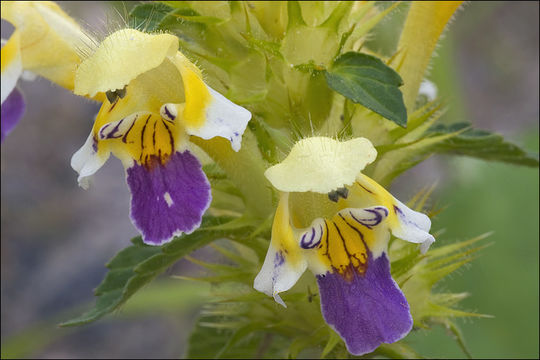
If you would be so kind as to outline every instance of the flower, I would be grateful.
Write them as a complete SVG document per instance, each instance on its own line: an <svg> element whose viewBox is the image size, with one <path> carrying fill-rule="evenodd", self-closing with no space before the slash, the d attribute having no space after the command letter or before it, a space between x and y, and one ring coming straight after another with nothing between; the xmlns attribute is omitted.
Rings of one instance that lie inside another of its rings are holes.
<svg viewBox="0 0 540 360"><path fill-rule="evenodd" d="M22 93L16 88L16 84L22 72L22 67L19 42L19 34L15 32L1 49L1 139L2 142L5 136L13 129L24 113L25 107L25 102Z"/></svg>
<svg viewBox="0 0 540 360"><path fill-rule="evenodd" d="M231 102L203 82L201 71L178 50L178 38L169 34L148 34L132 29L124 29L115 32L105 38L93 53L81 63L76 72L74 93L78 95L104 98L103 103L86 142L72 157L71 166L79 173L78 182L84 188L88 188L88 180L107 160L111 152L122 161L127 173L127 182L131 192L131 217L147 244L159 245L169 241L175 236L194 231L200 224L203 215L211 201L210 185L190 145L189 137L193 136L208 139L218 136L228 139L236 152L240 149L242 135L252 115L249 111Z"/></svg>
<svg viewBox="0 0 540 360"><path fill-rule="evenodd" d="M88 46L90 38L82 32L78 24L71 19L58 5L52 2L8 1L1 1L1 17L11 23L16 28L11 36L2 48L1 53L1 81L2 125L1 136L2 140L14 127L24 113L25 107L25 102L22 94L16 85L24 70L44 77L70 90L73 88L75 70L81 60L78 51Z"/></svg>
<svg viewBox="0 0 540 360"><path fill-rule="evenodd" d="M308 266L316 276L319 288L322 314L326 322L343 338L350 353L359 355L371 352L384 342L391 343L400 340L411 330L413 323L407 300L391 276L387 248L391 233L398 238L419 244L422 252L427 251L434 239L428 232L431 225L430 219L425 215L412 210L395 198L376 182L359 172L376 159L376 150L366 138L357 138L343 142L324 137L313 137L298 141L284 161L267 169L265 176L281 193L272 228L272 239L262 268L254 281L254 288L273 297L277 302L285 306L278 293L291 289Z"/></svg>

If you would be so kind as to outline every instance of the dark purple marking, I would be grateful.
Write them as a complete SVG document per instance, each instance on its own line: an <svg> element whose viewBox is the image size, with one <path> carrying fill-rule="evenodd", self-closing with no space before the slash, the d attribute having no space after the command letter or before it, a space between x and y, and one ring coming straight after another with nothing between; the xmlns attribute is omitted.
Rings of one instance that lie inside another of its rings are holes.
<svg viewBox="0 0 540 360"><path fill-rule="evenodd" d="M132 123L129 128L125 133L122 138L122 141L125 143L127 143L127 137L129 133L132 129L136 122L138 118L138 114L137 116L136 114L132 122Z"/></svg>
<svg viewBox="0 0 540 360"><path fill-rule="evenodd" d="M167 124L162 119L162 123L166 129L169 135L169 137L171 148L171 154L174 150L174 138L172 132Z"/></svg>
<svg viewBox="0 0 540 360"><path fill-rule="evenodd" d="M412 221L405 214L398 206L394 205L393 208L395 213L398 215L401 222L407 225L411 225L417 228L422 230L422 227L420 226L416 223Z"/></svg>
<svg viewBox="0 0 540 360"><path fill-rule="evenodd" d="M125 119L121 119L116 125L107 135L103 135L103 131L109 124L106 125L101 129L100 134L103 137L101 138L109 139L113 139L122 137L122 133L117 136L115 136L120 126L124 120Z"/></svg>
<svg viewBox="0 0 540 360"><path fill-rule="evenodd" d="M341 240L346 254L350 261L349 266L340 265L342 266L338 269L342 271L341 275L345 277L347 281L352 281L353 276L356 271L362 274L366 271L367 263L367 257L363 254L362 259L359 259L356 254L352 253L348 250L347 243L340 229L335 222L332 222ZM356 231L360 238L367 251L368 247L364 240L363 235L359 230L355 228L350 226L346 220L342 218L346 224ZM356 259L358 262L358 266L352 266L352 259ZM332 264L332 268L336 269L335 268Z"/></svg>
<svg viewBox="0 0 540 360"><path fill-rule="evenodd" d="M109 102L111 102L112 104L113 105L109 108L108 112L110 112L114 109L118 102L117 100L119 99L115 98L113 102L109 101L111 100L108 98Z"/></svg>
<svg viewBox="0 0 540 360"><path fill-rule="evenodd" d="M371 194L373 194L373 192L368 189L358 182L356 183L361 187L367 192Z"/></svg>
<svg viewBox="0 0 540 360"><path fill-rule="evenodd" d="M118 138L122 136L123 135L118 136L114 136L118 130L121 124L123 123L124 119L121 119L113 129L107 136L107 138Z"/></svg>
<svg viewBox="0 0 540 360"><path fill-rule="evenodd" d="M310 239L307 243L306 241L306 238L308 234L308 232L304 233L301 239L301 247L304 248L310 248L310 246L314 238L315 234L315 230L312 226L311 231L312 229Z"/></svg>
<svg viewBox="0 0 540 360"><path fill-rule="evenodd" d="M383 219L383 215L378 211L384 210L385 214L385 218L388 214L388 213L386 209L381 207L376 207L378 208L368 209L363 209L366 211L371 213L375 215L375 218L359 219L350 211L349 212L350 216L357 222L360 224L365 226L370 229L374 226L378 225Z"/></svg>
<svg viewBox="0 0 540 360"><path fill-rule="evenodd" d="M99 133L100 135L100 138L105 138L104 132L111 124L112 123L109 123L105 125L100 129Z"/></svg>
<svg viewBox="0 0 540 360"><path fill-rule="evenodd" d="M351 279L347 279L335 272L317 276L320 294L322 314L325 320L344 340L350 353L356 355L361 355L372 352L382 343L392 343L401 339L411 330L413 323L408 304L405 297L391 276L389 263L385 253L374 261L372 255L368 250L368 265L364 274L360 274L352 267L353 274Z"/></svg>
<svg viewBox="0 0 540 360"><path fill-rule="evenodd" d="M7 136L11 132L23 115L25 111L26 104L23 96L16 86L1 105L1 112L0 141L3 141L5 136Z"/></svg>
<svg viewBox="0 0 540 360"><path fill-rule="evenodd" d="M141 134L141 150L144 149L144 136L146 129L147 124L148 126L148 122L152 115L151 114L146 118L145 123L142 129ZM141 158L142 156L142 150L141 152Z"/></svg>
<svg viewBox="0 0 540 360"><path fill-rule="evenodd" d="M152 137L152 141L154 149L155 149L156 143L156 138L155 140L156 132L157 121L154 121L153 132Z"/></svg>
<svg viewBox="0 0 540 360"><path fill-rule="evenodd" d="M320 225L320 235L317 239L317 241L313 241L316 239L316 235L315 228L313 227L311 228L311 232L309 241L306 241L307 236L308 232L304 233L302 237L301 236L300 246L305 249L311 249L319 245L320 244L323 231L322 225Z"/></svg>
<svg viewBox="0 0 540 360"><path fill-rule="evenodd" d="M275 253L274 263L274 267L282 266L285 261L285 259L282 251L280 250Z"/></svg>
<svg viewBox="0 0 540 360"><path fill-rule="evenodd" d="M168 119L164 119L170 122L173 122L176 117L171 113L169 111L166 105L164 108L165 112L168 117Z"/></svg>
<svg viewBox="0 0 540 360"><path fill-rule="evenodd" d="M132 194L131 205L131 217L135 225L141 232L145 243L153 245L159 245L171 240L175 233L184 232L189 233L196 229L200 224L202 216L211 202L211 196L210 185L197 158L187 150L181 153L177 152L173 153L165 164L161 163L159 158L153 155L150 160L152 166L145 166L137 164L127 169L127 182ZM169 205L167 200L169 196L172 201Z"/></svg>
<svg viewBox="0 0 540 360"><path fill-rule="evenodd" d="M92 148L95 153L97 153L98 149L98 141L95 135L93 135L92 142Z"/></svg>
<svg viewBox="0 0 540 360"><path fill-rule="evenodd" d="M383 211L385 215L384 215L385 217L388 216L388 210L384 207L376 207L372 210Z"/></svg>

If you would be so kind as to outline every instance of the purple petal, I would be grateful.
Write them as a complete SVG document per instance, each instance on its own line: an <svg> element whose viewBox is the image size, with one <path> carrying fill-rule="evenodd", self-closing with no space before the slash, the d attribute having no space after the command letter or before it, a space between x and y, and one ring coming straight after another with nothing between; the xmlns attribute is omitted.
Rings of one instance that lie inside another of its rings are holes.
<svg viewBox="0 0 540 360"><path fill-rule="evenodd" d="M136 164L127 169L127 182L132 193L131 208L131 216L134 223L141 232L145 243L153 245L159 245L169 241L175 236L179 235L183 232L189 233L195 230L200 224L203 215L211 201L210 185L197 158L187 150L181 153L176 151L163 166L157 157L149 162L153 165L148 167Z"/></svg>
<svg viewBox="0 0 540 360"><path fill-rule="evenodd" d="M25 110L26 105L22 93L15 87L5 100L1 105L1 141L3 141L5 136L12 130L23 115Z"/></svg>
<svg viewBox="0 0 540 360"><path fill-rule="evenodd" d="M374 261L370 252L369 255L368 266L365 274L360 274L353 269L352 280L347 280L337 273L329 273L317 276L320 293L322 312L326 322L335 329L344 340L350 353L360 355L372 352L382 343L392 343L401 339L411 330L413 323L409 310L409 306L403 294L391 276L389 263L385 253Z"/></svg>

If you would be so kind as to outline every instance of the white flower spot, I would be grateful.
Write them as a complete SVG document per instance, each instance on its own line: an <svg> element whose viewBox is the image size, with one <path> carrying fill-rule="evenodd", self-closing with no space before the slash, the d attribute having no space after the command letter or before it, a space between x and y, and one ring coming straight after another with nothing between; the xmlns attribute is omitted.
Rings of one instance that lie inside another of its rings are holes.
<svg viewBox="0 0 540 360"><path fill-rule="evenodd" d="M177 107L173 104L169 103L162 105L162 106L160 110L160 114L162 118L171 122L175 122L174 121L178 115Z"/></svg>
<svg viewBox="0 0 540 360"><path fill-rule="evenodd" d="M436 99L437 95L437 86L432 82L426 79L424 79L421 84L419 90L419 95L424 95L429 100L427 101L432 101Z"/></svg>
<svg viewBox="0 0 540 360"><path fill-rule="evenodd" d="M167 191L163 196L164 199L169 207L171 207L174 203L174 202L171 197L169 193Z"/></svg>

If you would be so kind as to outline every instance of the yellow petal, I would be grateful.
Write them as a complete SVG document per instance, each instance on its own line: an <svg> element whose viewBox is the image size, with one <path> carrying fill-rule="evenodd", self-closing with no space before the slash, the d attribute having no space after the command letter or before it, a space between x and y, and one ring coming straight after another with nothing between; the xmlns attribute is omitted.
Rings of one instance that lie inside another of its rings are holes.
<svg viewBox="0 0 540 360"><path fill-rule="evenodd" d="M305 255L308 260L308 265L313 274L320 275L336 272L350 279L354 271L361 274L366 271L368 264L368 257L378 258L382 253L386 251L390 235L385 219L389 212L385 207L378 206L369 208L344 208L330 218L316 218L309 227L300 231L298 235L300 247L305 250Z"/></svg>
<svg viewBox="0 0 540 360"><path fill-rule="evenodd" d="M59 6L52 2L6 1L2 1L1 6L2 18L10 22L20 32L21 46L21 53L23 68L29 70L50 80L68 89L73 90L75 70L81 60L77 50L87 48L90 38L82 32L78 24L65 13Z"/></svg>
<svg viewBox="0 0 540 360"><path fill-rule="evenodd" d="M365 138L356 138L348 141L342 142L326 137L314 137L304 139L296 143L285 160L267 170L265 175L275 188L281 191L290 192L302 192L309 191L321 193L327 193L347 185L352 185L360 172L368 164L375 160L377 153L370 141Z"/></svg>
<svg viewBox="0 0 540 360"><path fill-rule="evenodd" d="M204 83L200 70L181 53L177 52L173 60L182 76L183 85L185 90L185 103L177 110L182 112L182 120L188 134L197 136L207 140L217 136L219 136L229 140L234 151L240 151L242 136L251 117L251 113L243 107L235 104L213 89Z"/></svg>
<svg viewBox="0 0 540 360"><path fill-rule="evenodd" d="M119 98L111 104L106 98L102 99L102 109L96 120L95 131L104 125L111 122L117 121L134 113L141 112L146 112L160 114L161 108L164 104L171 103L175 104L184 102L184 90L181 76L175 65L166 58L159 66L136 77L125 89L125 94L123 98Z"/></svg>
<svg viewBox="0 0 540 360"><path fill-rule="evenodd" d="M172 118L165 116L163 109L167 108L172 111L171 105L183 101L183 90L181 77L175 65L166 59L161 65L140 75L128 85L122 98L118 97L112 104L105 98L94 123L93 134L99 149L106 148L123 161L124 165L129 166L135 161L139 163L147 163L154 155L164 162L174 152L185 148L187 141L187 136L181 122L181 114Z"/></svg>
<svg viewBox="0 0 540 360"><path fill-rule="evenodd" d="M281 305L286 306L279 295L280 292L288 290L296 283L307 267L307 261L304 257L292 230L290 223L289 214L288 193L282 193L280 199L276 212L272 228L272 239L262 268L254 281L254 288L271 296Z"/></svg>
<svg viewBox="0 0 540 360"><path fill-rule="evenodd" d="M22 67L20 49L20 39L19 32L15 31L10 38L2 48L1 51L1 100L2 104L4 101L15 87L18 79L22 72Z"/></svg>
<svg viewBox="0 0 540 360"><path fill-rule="evenodd" d="M206 109L212 100L212 97L208 88L202 79L202 75L199 69L184 56L179 52L177 52L173 60L177 66L182 76L182 80L184 85L186 102L183 112L183 116L186 128L193 129L197 129L204 125L206 118Z"/></svg>
<svg viewBox="0 0 540 360"><path fill-rule="evenodd" d="M353 202L355 198L363 198L361 201L369 206L375 204L387 208L389 212L387 220L389 228L394 236L409 242L421 244L420 249L422 253L426 252L435 239L429 232L431 225L431 221L428 216L424 214L411 209L394 197L385 189L375 181L363 174L360 174L357 179L357 186L352 188L352 192L349 196L350 201ZM365 198L369 198L366 202Z"/></svg>
<svg viewBox="0 0 540 360"><path fill-rule="evenodd" d="M162 64L167 57L174 55L178 48L178 38L169 34L148 34L132 29L122 29L108 36L99 46L95 53L82 62L76 73L74 94L93 96L100 92L112 91L123 88L139 75L155 68Z"/></svg>
<svg viewBox="0 0 540 360"><path fill-rule="evenodd" d="M145 112L138 112L130 115L117 121L108 123L104 125L96 131L94 129L94 136L98 141L98 148L106 147L109 150L123 162L126 167L131 167L134 161L150 168L159 162L165 164L173 154L177 151L185 149L187 142L186 135L182 136L182 129L178 129L178 124L173 121L169 121L165 119L158 114Z"/></svg>

